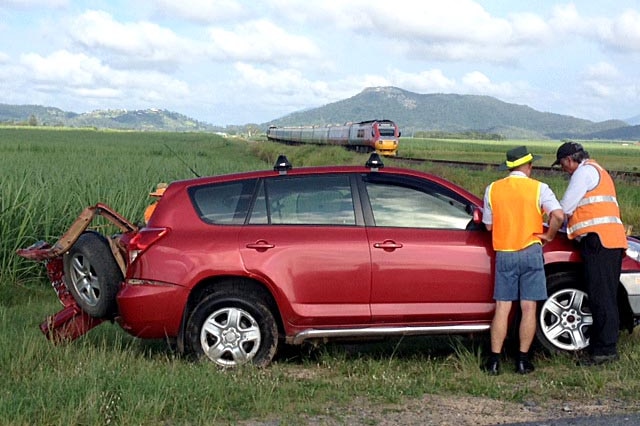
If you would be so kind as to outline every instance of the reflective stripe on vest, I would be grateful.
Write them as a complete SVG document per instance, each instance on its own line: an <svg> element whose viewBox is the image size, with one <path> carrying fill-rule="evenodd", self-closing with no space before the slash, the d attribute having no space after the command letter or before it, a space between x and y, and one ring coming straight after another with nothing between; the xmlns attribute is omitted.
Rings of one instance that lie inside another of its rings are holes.
<svg viewBox="0 0 640 426"><path fill-rule="evenodd" d="M602 195L600 196L596 196L586 197L581 200L576 207L580 207L589 204L604 202L611 202L618 206L617 199L615 196L610 196Z"/></svg>
<svg viewBox="0 0 640 426"><path fill-rule="evenodd" d="M568 233L572 234L584 228L591 226L605 224L622 224L622 221L618 217L612 216L607 217L601 217L583 221L572 226L567 228Z"/></svg>
<svg viewBox="0 0 640 426"><path fill-rule="evenodd" d="M581 199L569 220L567 228L568 238L573 239L589 233L597 233L603 246L609 248L627 248L627 242L623 224L621 220L614 183L610 176L602 167L592 160L586 160L586 164L593 166L599 173L599 181L597 186L586 193L583 199Z"/></svg>

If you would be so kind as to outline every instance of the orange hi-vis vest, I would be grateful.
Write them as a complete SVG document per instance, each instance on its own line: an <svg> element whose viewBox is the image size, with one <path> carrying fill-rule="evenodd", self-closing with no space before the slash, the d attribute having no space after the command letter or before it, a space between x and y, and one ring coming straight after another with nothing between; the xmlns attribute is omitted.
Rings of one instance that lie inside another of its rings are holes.
<svg viewBox="0 0 640 426"><path fill-rule="evenodd" d="M619 207L617 201L615 188L612 178L602 167L592 160L586 160L586 164L594 166L600 175L599 184L592 190L587 192L580 202L568 221L567 234L570 239L593 232L597 233L603 246L609 248L627 248L627 241L623 224L620 218Z"/></svg>
<svg viewBox="0 0 640 426"><path fill-rule="evenodd" d="M543 232L543 213L540 206L540 200L541 182L523 176L511 175L507 177L492 183L489 190L489 201L493 216L492 240L494 251L518 251L536 243L541 243L540 239L533 234Z"/></svg>

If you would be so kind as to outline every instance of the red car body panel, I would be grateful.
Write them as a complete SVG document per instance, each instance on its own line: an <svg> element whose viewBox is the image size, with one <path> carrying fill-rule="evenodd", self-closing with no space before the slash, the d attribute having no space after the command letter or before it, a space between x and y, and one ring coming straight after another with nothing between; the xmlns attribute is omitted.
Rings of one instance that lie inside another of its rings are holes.
<svg viewBox="0 0 640 426"><path fill-rule="evenodd" d="M374 322L395 323L405 322L438 323L463 322L467 320L491 321L494 304L493 299L493 254L490 248L490 234L486 232L399 228L372 227L368 228L373 268L371 307ZM391 242L402 247L394 249L375 248L376 243Z"/></svg>
<svg viewBox="0 0 640 426"><path fill-rule="evenodd" d="M271 226L245 226L240 234L239 248L246 270L261 281L270 283L270 287L278 289L276 298L286 320L285 327L318 327L343 324L368 324L371 320L370 304L371 286L371 264L364 227L349 227ZM260 242L274 246L268 249L248 248Z"/></svg>
<svg viewBox="0 0 640 426"><path fill-rule="evenodd" d="M124 285L117 298L119 310L119 315L116 319L118 323L124 330L137 337L144 338L162 338L168 336L176 336L180 328L182 316L189 293L189 289L175 285L159 283L155 285Z"/></svg>

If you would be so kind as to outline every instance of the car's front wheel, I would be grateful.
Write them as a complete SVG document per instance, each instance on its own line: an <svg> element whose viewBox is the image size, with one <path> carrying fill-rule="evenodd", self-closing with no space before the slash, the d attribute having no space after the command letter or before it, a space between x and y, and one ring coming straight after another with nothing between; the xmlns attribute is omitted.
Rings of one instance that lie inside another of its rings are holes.
<svg viewBox="0 0 640 426"><path fill-rule="evenodd" d="M590 327L593 321L587 294L579 284L579 279L577 275L572 273L561 273L552 275L547 278L548 298L540 306L538 316L538 323L536 333L537 339L545 349L553 353L565 351L573 352L586 348L589 344L589 335Z"/></svg>
<svg viewBox="0 0 640 426"><path fill-rule="evenodd" d="M278 330L275 318L264 299L250 289L244 293L232 288L225 291L215 293L208 296L198 304L188 320L186 332L186 342L190 347L190 351L198 357L205 357L217 364L224 367L235 367L242 364L251 363L260 367L268 365L274 357L278 346Z"/></svg>

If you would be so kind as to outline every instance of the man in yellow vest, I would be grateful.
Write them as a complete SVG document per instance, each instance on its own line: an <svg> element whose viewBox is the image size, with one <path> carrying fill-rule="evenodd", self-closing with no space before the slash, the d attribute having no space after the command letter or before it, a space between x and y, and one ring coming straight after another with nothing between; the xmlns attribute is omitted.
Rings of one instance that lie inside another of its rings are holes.
<svg viewBox="0 0 640 426"><path fill-rule="evenodd" d="M612 179L605 169L591 159L580 143L572 142L565 142L558 148L555 161L552 166L560 164L563 170L571 175L569 184L561 202L562 208L569 218L567 228L568 237L578 241L584 264L585 283L593 319L590 330L589 356L579 361L580 365L596 365L618 360L617 344L619 331L619 316L617 298L622 259L628 244L617 201L615 187Z"/></svg>
<svg viewBox="0 0 640 426"><path fill-rule="evenodd" d="M483 221L492 234L493 247L496 252L494 297L496 304L494 316L491 326L491 353L484 366L485 371L492 375L500 374L500 356L507 333L510 313L514 301L518 301L522 313L519 328L519 354L516 360L516 373L527 374L534 371L534 366L529 357L529 351L535 335L537 301L547 299L546 279L542 249L542 244L553 239L565 219L559 202L549 186L530 177L534 160L541 158L531 154L524 145L507 152L505 163L501 164L500 169L511 171L507 177L493 182L485 189ZM545 213L549 218L549 224L546 231L543 226Z"/></svg>

